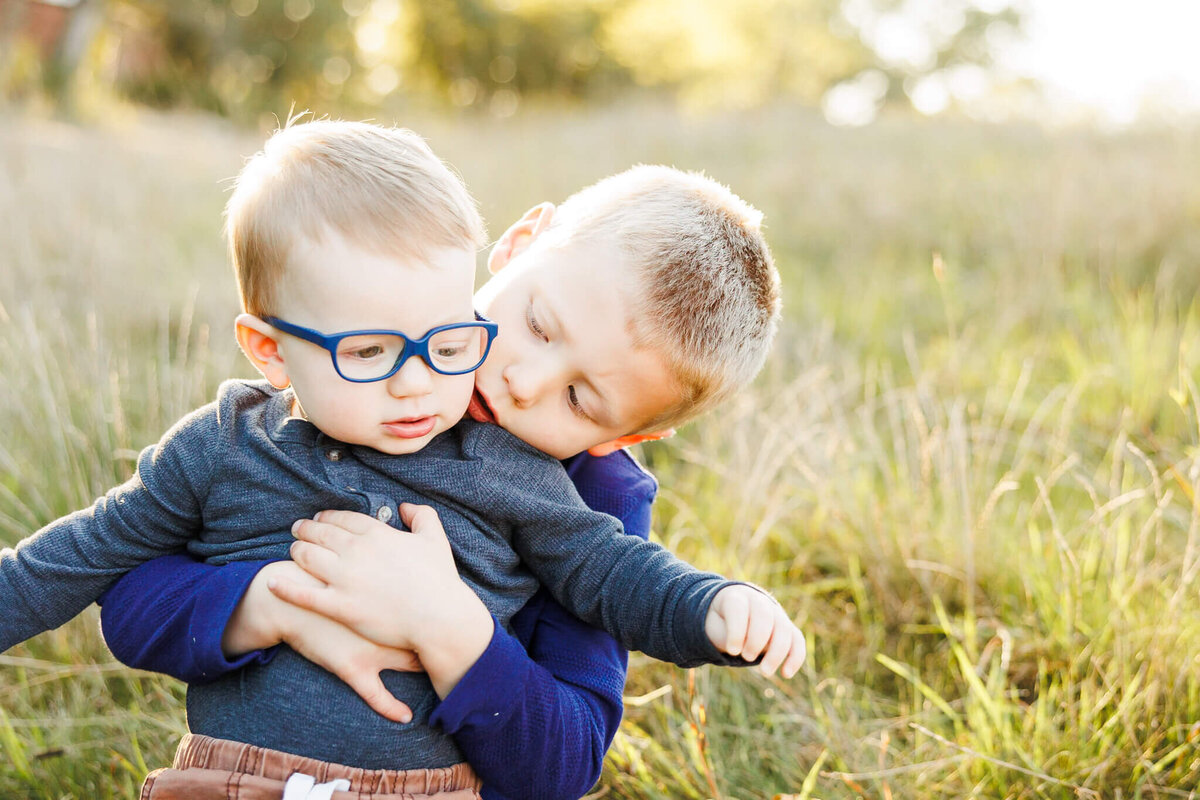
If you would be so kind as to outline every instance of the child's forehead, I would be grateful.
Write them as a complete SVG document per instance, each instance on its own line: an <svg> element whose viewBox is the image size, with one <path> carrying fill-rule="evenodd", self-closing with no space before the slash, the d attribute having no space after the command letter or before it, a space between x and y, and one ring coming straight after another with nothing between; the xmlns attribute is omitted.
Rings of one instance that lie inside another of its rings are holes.
<svg viewBox="0 0 1200 800"><path fill-rule="evenodd" d="M603 241L573 241L566 244L556 244L539 248L531 260L530 269L526 270L526 280L531 288L549 291L560 289L565 284L581 284L592 288L615 289L628 301L641 292L642 282L634 260L621 248L614 243ZM576 299L587 303L586 291Z"/></svg>
<svg viewBox="0 0 1200 800"><path fill-rule="evenodd" d="M417 333L435 325L468 320L472 317L472 290L475 262L473 248L429 248L428 252L399 255L362 249L342 237L324 237L316 241L307 241L292 249L280 285L281 304L320 320L324 325L360 328L385 327Z"/></svg>

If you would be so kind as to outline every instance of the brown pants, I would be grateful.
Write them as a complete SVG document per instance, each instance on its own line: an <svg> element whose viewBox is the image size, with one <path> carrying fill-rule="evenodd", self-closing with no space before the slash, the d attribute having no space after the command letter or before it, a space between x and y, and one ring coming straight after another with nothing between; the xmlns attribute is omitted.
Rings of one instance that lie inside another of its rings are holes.
<svg viewBox="0 0 1200 800"><path fill-rule="evenodd" d="M189 734L182 739L171 768L156 770L148 775L142 788L141 800L281 800L286 782L295 773L312 776L319 785L341 778L349 781L351 789L332 791L332 800L480 800L480 781L466 763L438 769L398 771L361 769L317 760L236 742Z"/></svg>

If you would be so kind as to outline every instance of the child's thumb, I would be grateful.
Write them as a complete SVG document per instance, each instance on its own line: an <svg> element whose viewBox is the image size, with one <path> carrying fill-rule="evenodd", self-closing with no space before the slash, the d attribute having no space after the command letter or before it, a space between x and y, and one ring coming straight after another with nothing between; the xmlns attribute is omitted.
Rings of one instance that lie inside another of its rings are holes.
<svg viewBox="0 0 1200 800"><path fill-rule="evenodd" d="M406 503L402 503L399 507L401 519L411 532L418 535L431 536L445 538L444 530L436 511L431 506Z"/></svg>

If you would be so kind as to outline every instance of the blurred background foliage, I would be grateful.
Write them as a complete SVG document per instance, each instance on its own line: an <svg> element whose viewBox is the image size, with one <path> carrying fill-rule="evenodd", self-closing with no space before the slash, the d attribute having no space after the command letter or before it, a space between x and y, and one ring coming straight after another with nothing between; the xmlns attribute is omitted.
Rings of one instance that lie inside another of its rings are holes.
<svg viewBox="0 0 1200 800"><path fill-rule="evenodd" d="M574 0L194 0L0 0L0 93L10 101L40 98L69 113L89 91L105 90L146 105L202 109L245 121L295 105L337 114L385 113L413 106L478 108L504 118L524 103L605 101L639 92L676 100L689 106L746 108L781 99L817 104L835 89L867 95L872 103L906 104L923 79L986 69L998 48L1020 32L1021 15L1011 2L968 0L738 0Z"/></svg>

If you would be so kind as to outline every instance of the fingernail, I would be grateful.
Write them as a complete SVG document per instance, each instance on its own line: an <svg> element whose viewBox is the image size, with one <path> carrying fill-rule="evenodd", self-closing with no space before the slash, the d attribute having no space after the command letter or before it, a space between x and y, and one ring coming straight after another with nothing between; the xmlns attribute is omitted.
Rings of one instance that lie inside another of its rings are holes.
<svg viewBox="0 0 1200 800"><path fill-rule="evenodd" d="M291 533L296 534L302 521L303 520L296 520L291 527Z"/></svg>
<svg viewBox="0 0 1200 800"><path fill-rule="evenodd" d="M268 590L272 590L276 588L278 584L277 580L273 578L269 578L267 584Z"/></svg>

